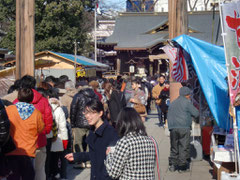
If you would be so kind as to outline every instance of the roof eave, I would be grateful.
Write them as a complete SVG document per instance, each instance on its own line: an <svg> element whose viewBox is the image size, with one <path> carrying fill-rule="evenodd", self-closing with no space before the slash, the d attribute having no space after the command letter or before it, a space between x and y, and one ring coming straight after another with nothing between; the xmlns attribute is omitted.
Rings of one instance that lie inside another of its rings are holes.
<svg viewBox="0 0 240 180"><path fill-rule="evenodd" d="M114 50L131 50L138 51L143 50L147 50L147 48L143 47L120 47L116 46L115 45Z"/></svg>
<svg viewBox="0 0 240 180"><path fill-rule="evenodd" d="M6 49L0 48L0 54L4 54L8 53L8 50Z"/></svg>

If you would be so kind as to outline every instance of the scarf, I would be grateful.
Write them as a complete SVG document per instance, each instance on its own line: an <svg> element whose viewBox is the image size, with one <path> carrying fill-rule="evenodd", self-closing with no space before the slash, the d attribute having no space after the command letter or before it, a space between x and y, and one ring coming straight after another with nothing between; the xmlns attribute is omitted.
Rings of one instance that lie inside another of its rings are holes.
<svg viewBox="0 0 240 180"><path fill-rule="evenodd" d="M31 104L30 104L23 102L19 102L15 104L17 105L16 106L19 114L22 120L25 120L29 118L32 114L35 109L35 107Z"/></svg>

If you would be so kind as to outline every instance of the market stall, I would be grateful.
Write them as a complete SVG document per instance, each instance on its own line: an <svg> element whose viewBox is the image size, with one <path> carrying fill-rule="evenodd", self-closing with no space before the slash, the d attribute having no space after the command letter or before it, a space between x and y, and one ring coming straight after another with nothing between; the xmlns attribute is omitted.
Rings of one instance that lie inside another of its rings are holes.
<svg viewBox="0 0 240 180"><path fill-rule="evenodd" d="M227 77L228 75L226 65L224 49L225 48L217 46L186 35L182 35L175 38L172 43L174 46L182 51L188 67L188 73L189 75L188 80L181 82L191 87L194 93L192 99L196 107L198 107L200 111L200 124L202 132L201 140L203 147L203 152L211 155L211 159L214 164L214 168L217 178L220 179L222 170L223 171L230 173L237 171L235 168L236 158L236 153L234 146L236 143L234 140L234 136L232 136L232 144L228 146L224 146L226 142L226 139L230 139L228 134L234 134L233 129L234 125L232 116L229 113L229 104L230 100L229 96ZM210 146L210 141L213 144Z"/></svg>

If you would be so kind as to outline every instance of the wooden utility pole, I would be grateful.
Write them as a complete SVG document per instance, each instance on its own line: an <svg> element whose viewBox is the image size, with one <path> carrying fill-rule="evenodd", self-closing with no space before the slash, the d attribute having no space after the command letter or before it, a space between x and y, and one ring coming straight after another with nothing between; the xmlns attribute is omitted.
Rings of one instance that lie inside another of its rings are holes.
<svg viewBox="0 0 240 180"><path fill-rule="evenodd" d="M189 33L188 32L188 27L187 8L187 1L185 0L168 0L168 7L169 31L169 39L172 39L180 35ZM170 73L170 100L172 101L177 98L179 94L179 90L181 87L181 83L179 83L173 80L171 76L171 71ZM172 65L170 62L170 67L168 68L172 69Z"/></svg>
<svg viewBox="0 0 240 180"><path fill-rule="evenodd" d="M17 0L16 3L16 79L18 79L27 74L33 76L34 76L34 23L34 11L35 1L33 0Z"/></svg>

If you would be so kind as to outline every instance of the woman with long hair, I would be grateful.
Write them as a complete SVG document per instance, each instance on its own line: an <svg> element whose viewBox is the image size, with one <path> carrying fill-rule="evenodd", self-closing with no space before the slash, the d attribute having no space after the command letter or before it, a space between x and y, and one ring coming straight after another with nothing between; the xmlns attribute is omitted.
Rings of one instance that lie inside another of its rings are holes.
<svg viewBox="0 0 240 180"><path fill-rule="evenodd" d="M110 84L109 82L110 85L107 84L105 87L106 87L106 94L108 98L107 100L109 113L108 116L113 127L117 127L116 126L117 121L116 120L118 115L122 108L124 108L126 105L126 100L123 92L120 91L121 87L121 85L118 85L116 81L115 84ZM110 89L111 90L107 91L109 87Z"/></svg>
<svg viewBox="0 0 240 180"><path fill-rule="evenodd" d="M89 152L85 152L71 153L66 155L65 158L70 161L79 162L85 162L90 160L91 162L91 179L98 180L106 180L111 179L108 175L106 171L106 169L104 165L104 161L106 157L106 150L108 146L115 145L118 139L118 136L116 131L107 121L102 118L104 110L103 105L98 99L94 99L92 100L86 104L84 114L88 122L91 127L88 137L86 138L86 142L89 146Z"/></svg>
<svg viewBox="0 0 240 180"><path fill-rule="evenodd" d="M110 177L114 179L136 179L147 180L154 179L154 171L156 158L155 157L155 149L154 144L150 137L149 138L147 134L143 123L140 116L134 108L126 107L119 113L117 120L117 124L116 128L121 139L117 143L115 147L109 147L106 152L107 156L105 163L107 171Z"/></svg>

